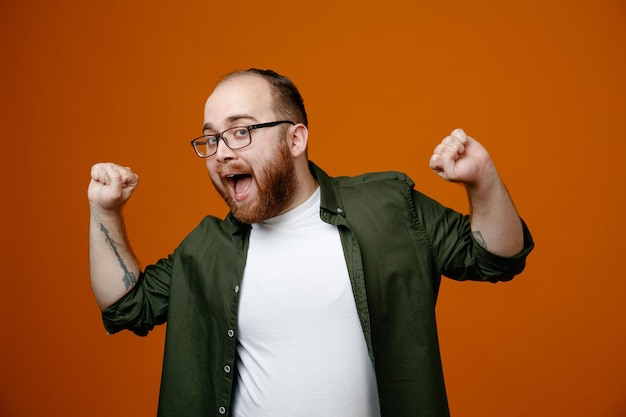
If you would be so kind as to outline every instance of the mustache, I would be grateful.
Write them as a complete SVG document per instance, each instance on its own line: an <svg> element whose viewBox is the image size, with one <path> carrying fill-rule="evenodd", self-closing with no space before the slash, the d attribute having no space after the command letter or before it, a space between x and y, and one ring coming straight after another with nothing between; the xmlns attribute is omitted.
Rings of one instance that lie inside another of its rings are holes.
<svg viewBox="0 0 626 417"><path fill-rule="evenodd" d="M252 169L248 166L239 162L234 162L226 164L220 165L216 168L216 173L221 176L224 172L227 172L238 171L252 174Z"/></svg>

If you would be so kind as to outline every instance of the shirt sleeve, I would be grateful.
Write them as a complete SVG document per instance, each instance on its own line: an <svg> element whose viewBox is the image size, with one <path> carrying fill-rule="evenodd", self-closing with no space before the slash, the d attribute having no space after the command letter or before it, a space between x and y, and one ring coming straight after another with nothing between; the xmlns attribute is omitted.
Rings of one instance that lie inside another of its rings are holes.
<svg viewBox="0 0 626 417"><path fill-rule="evenodd" d="M534 243L526 223L522 220L524 239L524 247L520 253L514 256L508 257L499 256L490 252L476 242L472 234L469 216L461 214L449 208L443 206L434 200L417 191L413 191L413 200L415 205L417 224L432 250L434 259L441 275L457 280L471 280L493 282L508 281L523 271L527 257L534 247Z"/></svg>
<svg viewBox="0 0 626 417"><path fill-rule="evenodd" d="M154 265L148 266L140 275L137 283L133 289L102 313L103 325L110 335L123 330L129 330L140 336L145 336L157 325L164 323L167 317L170 284L173 267L173 258L172 256L160 260Z"/></svg>

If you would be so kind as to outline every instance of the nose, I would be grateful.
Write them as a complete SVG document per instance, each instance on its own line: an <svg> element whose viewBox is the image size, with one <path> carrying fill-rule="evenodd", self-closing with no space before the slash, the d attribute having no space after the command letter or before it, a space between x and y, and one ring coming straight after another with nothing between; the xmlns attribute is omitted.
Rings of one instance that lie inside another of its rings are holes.
<svg viewBox="0 0 626 417"><path fill-rule="evenodd" d="M222 137L217 144L217 149L215 157L219 162L224 162L233 159L237 158L236 152L231 149L225 143Z"/></svg>

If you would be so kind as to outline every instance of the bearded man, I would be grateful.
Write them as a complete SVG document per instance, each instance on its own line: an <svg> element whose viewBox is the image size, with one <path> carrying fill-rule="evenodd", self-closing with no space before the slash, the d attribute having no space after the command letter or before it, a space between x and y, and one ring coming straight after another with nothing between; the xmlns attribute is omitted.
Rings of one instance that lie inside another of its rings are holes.
<svg viewBox="0 0 626 417"><path fill-rule="evenodd" d="M404 416L449 416L435 321L435 305L442 275L456 280L507 281L522 271L534 243L484 147L458 128L436 146L429 166L444 179L465 185L471 210L471 217L447 208L414 189L414 184L404 173L392 172L332 178L308 159L308 121L302 98L292 81L270 70L251 69L228 74L217 85L205 104L203 135L190 142L197 155L205 160L212 182L231 210L225 220L207 215L170 255L141 270L126 236L121 210L140 180L131 169L107 162L93 165L88 193L90 208L90 270L93 290L109 334L126 329L143 336L157 325L168 322L158 412L161 417L200 416Z"/></svg>

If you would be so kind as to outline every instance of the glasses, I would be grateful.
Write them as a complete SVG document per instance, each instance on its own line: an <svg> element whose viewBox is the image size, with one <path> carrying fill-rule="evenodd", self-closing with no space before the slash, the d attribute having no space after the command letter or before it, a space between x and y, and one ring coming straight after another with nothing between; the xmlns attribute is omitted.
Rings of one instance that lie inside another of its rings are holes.
<svg viewBox="0 0 626 417"><path fill-rule="evenodd" d="M217 152L218 145L220 138L232 150L244 148L250 144L252 140L251 131L258 129L265 128L287 123L295 126L295 123L291 121L284 120L244 126L232 127L218 134L204 135L192 140L191 143L197 155L202 158L206 158L213 155Z"/></svg>

